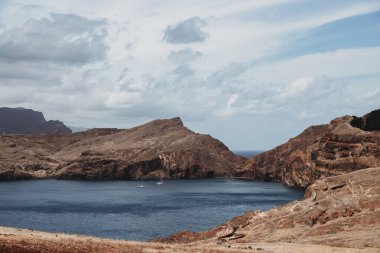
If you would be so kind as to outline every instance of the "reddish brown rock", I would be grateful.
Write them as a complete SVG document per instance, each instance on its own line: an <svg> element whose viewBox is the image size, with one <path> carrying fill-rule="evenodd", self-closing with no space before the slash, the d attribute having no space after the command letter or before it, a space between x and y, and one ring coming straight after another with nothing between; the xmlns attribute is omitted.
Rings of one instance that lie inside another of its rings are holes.
<svg viewBox="0 0 380 253"><path fill-rule="evenodd" d="M52 176L62 178L118 178L122 179L131 178L156 178L160 177L169 178L187 178L231 176L235 168L243 165L244 159L233 154L224 144L208 135L197 134L184 127L182 122L178 117L170 120L158 120L114 134L83 140L64 148L51 157L62 162Z"/></svg>
<svg viewBox="0 0 380 253"><path fill-rule="evenodd" d="M369 247L380 248L380 167L361 170L343 175L331 177L317 181L306 189L304 200L292 202L265 212L248 212L227 222L209 231L197 233L189 232L179 235L175 234L167 238L155 240L163 242L174 242L178 243L200 241L216 242L221 240L220 234L226 234L222 239L233 245L256 242L284 242L314 244L356 248Z"/></svg>
<svg viewBox="0 0 380 253"><path fill-rule="evenodd" d="M243 176L268 181L281 181L290 186L306 187L314 182L318 179L330 176L339 175L366 168L380 166L380 109L368 114L360 118L353 116L346 116L336 119L325 125L313 126L308 128L298 136L291 139L286 143L266 152L252 158L241 171L237 172L236 175Z"/></svg>
<svg viewBox="0 0 380 253"><path fill-rule="evenodd" d="M87 131L73 134L46 134L24 135L0 135L0 180L12 180L38 178L46 178L51 171L59 165L60 161L51 158L52 155L60 150L64 147L84 139L115 133L121 131L117 129L92 129Z"/></svg>
<svg viewBox="0 0 380 253"><path fill-rule="evenodd" d="M235 155L222 143L208 135L195 133L184 127L182 121L178 118L167 120L156 120L140 126L126 130L110 129L95 129L73 134L37 135L0 135L0 180L6 180L36 178L85 179L119 179L144 178L187 178L210 177L226 177L234 174L234 169L242 166L246 159Z"/></svg>

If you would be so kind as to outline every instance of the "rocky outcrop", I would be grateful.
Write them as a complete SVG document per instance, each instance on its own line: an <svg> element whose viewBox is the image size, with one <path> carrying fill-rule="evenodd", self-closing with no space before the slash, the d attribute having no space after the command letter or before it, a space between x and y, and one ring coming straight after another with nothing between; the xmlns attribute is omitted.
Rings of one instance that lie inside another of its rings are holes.
<svg viewBox="0 0 380 253"><path fill-rule="evenodd" d="M109 178L127 179L132 178L197 178L231 176L235 168L242 164L245 159L234 155L224 144L208 135L197 134L184 127L182 121L178 118L167 120L156 120L144 125L109 135L84 140L64 148L52 156L52 158L63 162L56 170L52 176L60 178L84 178L88 179Z"/></svg>
<svg viewBox="0 0 380 253"><path fill-rule="evenodd" d="M283 242L313 244L358 248L369 247L380 248L380 200L380 167L366 169L317 181L306 189L304 200L292 202L265 212L251 211L233 219L209 231L199 233L184 231L165 238L154 240L169 243L188 243L198 241L205 241L232 245L236 245L253 242Z"/></svg>
<svg viewBox="0 0 380 253"><path fill-rule="evenodd" d="M95 129L73 134L45 135L0 135L0 180L36 178L83 179L121 179L144 178L193 178L224 177L233 176L235 168L240 168L247 159L235 155L222 143L208 135L195 133L184 127L182 121L178 118L166 120L156 120L140 126L126 130L112 129Z"/></svg>
<svg viewBox="0 0 380 253"><path fill-rule="evenodd" d="M346 116L332 120L329 124L309 127L299 135L291 139L286 143L254 157L248 162L244 168L236 173L237 176L244 176L256 179L268 181L281 181L289 186L306 187L314 182L318 179L330 176L339 175L366 168L380 166L380 110L376 110L362 117Z"/></svg>
<svg viewBox="0 0 380 253"><path fill-rule="evenodd" d="M359 117L353 116L352 121L351 119L350 124L354 127L360 128L361 129L365 131L380 131L380 109L373 111L362 117Z"/></svg>
<svg viewBox="0 0 380 253"><path fill-rule="evenodd" d="M71 129L67 127L60 121L46 121L42 113L37 111L34 111L30 109L20 108L4 108L0 108L0 133L5 134L24 134L47 133L71 133Z"/></svg>

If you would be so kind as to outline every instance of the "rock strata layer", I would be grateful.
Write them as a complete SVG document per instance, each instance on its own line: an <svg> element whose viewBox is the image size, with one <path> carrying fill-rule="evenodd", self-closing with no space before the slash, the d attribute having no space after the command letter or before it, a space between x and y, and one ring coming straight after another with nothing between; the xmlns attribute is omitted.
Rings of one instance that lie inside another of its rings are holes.
<svg viewBox="0 0 380 253"><path fill-rule="evenodd" d="M241 168L246 159L235 155L222 143L208 135L195 133L185 127L179 117L167 120L156 120L140 126L125 130L115 129L94 129L83 132L71 134L33 135L0 135L0 180L8 180L38 178L80 179L121 179L144 178L190 178L225 177L233 175L236 168Z"/></svg>
<svg viewBox="0 0 380 253"><path fill-rule="evenodd" d="M24 134L47 133L72 133L71 129L67 127L60 121L54 120L46 121L43 114L40 112L29 109L21 108L8 108L4 107L0 109L0 134Z"/></svg>
<svg viewBox="0 0 380 253"><path fill-rule="evenodd" d="M281 242L325 245L342 247L361 248L367 247L380 248L380 167L361 170L343 175L331 177L317 181L306 189L304 200L292 202L265 212L257 211L250 211L227 222L209 231L197 233L188 231L181 232L164 239L154 240L167 243L188 243L200 241L234 245L256 242Z"/></svg>
<svg viewBox="0 0 380 253"><path fill-rule="evenodd" d="M281 181L289 186L306 187L314 182L318 179L330 176L339 175L366 168L380 166L380 109L368 114L362 117L346 116L332 120L330 124L314 126L308 128L298 136L291 139L286 143L254 157L246 164L242 170L236 173L237 176L243 176L266 181Z"/></svg>

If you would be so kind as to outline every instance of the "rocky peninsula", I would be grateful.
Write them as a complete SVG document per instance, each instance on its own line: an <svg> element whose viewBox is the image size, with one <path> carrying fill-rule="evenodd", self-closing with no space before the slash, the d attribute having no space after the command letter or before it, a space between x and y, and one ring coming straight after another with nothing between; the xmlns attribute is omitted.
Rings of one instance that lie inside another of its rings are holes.
<svg viewBox="0 0 380 253"><path fill-rule="evenodd" d="M229 177L233 176L235 169L243 166L246 159L234 154L221 142L208 135L198 134L185 127L179 117L165 120L157 120L129 129L92 129L84 132L64 134L12 135L8 134L0 135L0 180L37 179L47 178L66 179L122 179L145 178L196 178Z"/></svg>
<svg viewBox="0 0 380 253"><path fill-rule="evenodd" d="M380 108L367 114L362 117L350 116L346 116L334 119L328 124L312 126L303 131L301 134L291 139L287 142L271 150L258 155L249 160L241 171L236 172L236 176L243 176L255 179L267 181L280 181L289 186L293 186L305 188L317 180L330 176L341 175L361 169L380 166Z"/></svg>

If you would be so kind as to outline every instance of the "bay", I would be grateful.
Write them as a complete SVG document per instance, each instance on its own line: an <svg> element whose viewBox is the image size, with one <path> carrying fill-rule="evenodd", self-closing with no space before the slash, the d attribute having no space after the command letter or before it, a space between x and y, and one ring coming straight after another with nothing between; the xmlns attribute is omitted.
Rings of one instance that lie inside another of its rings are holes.
<svg viewBox="0 0 380 253"><path fill-rule="evenodd" d="M167 180L161 185L157 185L155 181L143 181L144 189L136 186L142 182L134 181L82 181L60 180L39 180L8 182L0 182L0 226L27 228L52 232L60 232L80 234L119 239L138 240L147 240L157 237L164 237L182 230L203 231L225 222L229 219L250 210L264 210L302 198L303 192L298 190L288 188L279 183L229 179L199 179L197 180Z"/></svg>

